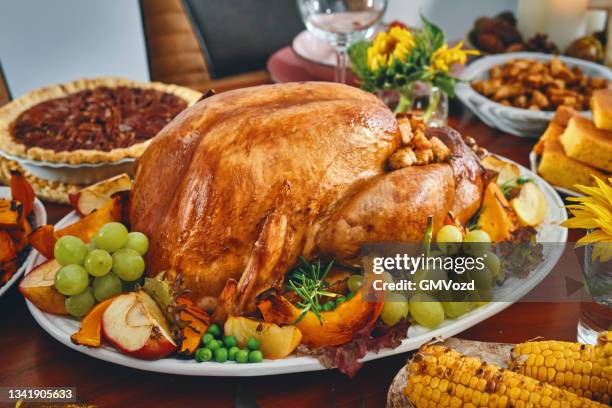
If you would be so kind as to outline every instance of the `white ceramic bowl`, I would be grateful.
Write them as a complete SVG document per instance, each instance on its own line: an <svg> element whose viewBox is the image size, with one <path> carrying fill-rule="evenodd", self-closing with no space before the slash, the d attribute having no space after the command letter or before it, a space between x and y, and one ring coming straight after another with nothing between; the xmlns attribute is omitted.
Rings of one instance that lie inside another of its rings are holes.
<svg viewBox="0 0 612 408"><path fill-rule="evenodd" d="M132 177L136 158L126 158L118 161L90 164L88 163L80 164L58 163L34 160L16 156L0 150L0 155L5 158L16 162L27 171L34 176L40 179L74 184L85 185L93 184L99 181L107 179L122 173L126 173Z"/></svg>
<svg viewBox="0 0 612 408"><path fill-rule="evenodd" d="M37 252L33 248L29 248L29 254L20 266L17 271L6 284L0 287L0 297L17 281L24 272L29 264L30 265L37 256ZM34 229L47 223L47 213L41 201L36 198L34 202L33 215L33 223L32 228ZM0 189L0 198L11 198L11 192L9 187L1 186Z"/></svg>
<svg viewBox="0 0 612 408"><path fill-rule="evenodd" d="M532 59L542 61L552 60L553 55L533 52L519 52L486 56L476 60L467 66L460 75L461 79L466 81L458 84L456 88L457 97L477 116L487 125L517 136L528 137L539 137L543 132L554 115L554 111L533 111L526 109L504 106L476 92L471 85L469 81L488 78L489 70L496 65L502 65L514 59ZM586 76L602 77L612 81L612 71L605 66L583 60L568 57L560 56L561 61L571 67L578 66ZM583 112L585 116L589 116L591 112Z"/></svg>

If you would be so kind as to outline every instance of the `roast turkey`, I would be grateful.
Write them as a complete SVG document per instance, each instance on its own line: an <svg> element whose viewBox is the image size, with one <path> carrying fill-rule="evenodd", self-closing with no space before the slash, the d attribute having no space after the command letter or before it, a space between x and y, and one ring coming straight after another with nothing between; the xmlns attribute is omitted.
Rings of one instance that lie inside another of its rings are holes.
<svg viewBox="0 0 612 408"><path fill-rule="evenodd" d="M260 86L227 92L204 99L181 113L156 136L137 164L129 211L132 230L145 232L152 242L146 257L148 275L168 270L172 277L181 277L193 300L210 309L216 305L220 296L235 314L252 311L256 295L268 289L281 287L285 273L296 263L298 257L334 259L340 264L359 265L360 244L373 241L422 241L428 215L434 215L434 228L438 228L451 210L461 222L467 221L479 208L483 189L483 171L476 157L455 131L447 128L428 129L427 136L438 136L453 151L449 162L389 170L388 159L401 145L401 136L395 116L379 98L356 88L339 84L311 82Z"/></svg>

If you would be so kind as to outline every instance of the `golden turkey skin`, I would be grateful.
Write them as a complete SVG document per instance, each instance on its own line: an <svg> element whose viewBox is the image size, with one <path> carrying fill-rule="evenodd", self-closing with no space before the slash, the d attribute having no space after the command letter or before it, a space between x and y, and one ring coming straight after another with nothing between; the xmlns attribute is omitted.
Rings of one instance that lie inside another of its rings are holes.
<svg viewBox="0 0 612 408"><path fill-rule="evenodd" d="M179 115L156 136L137 164L129 211L132 230L147 233L151 242L146 258L148 275L168 270L182 279L192 298L203 306L214 307L225 286L236 312L253 311L256 295L267 289L281 286L285 273L296 263L298 256L335 258L340 263L358 265L360 244L370 241L421 241L428 215L433 214L437 229L450 209L463 221L469 219L480 206L484 173L477 158L452 129L431 129L453 152L451 162L410 167L394 171L387 170L387 159L400 146L401 137L394 114L375 96L353 87L333 83L313 82L261 86L227 92L204 99Z"/></svg>

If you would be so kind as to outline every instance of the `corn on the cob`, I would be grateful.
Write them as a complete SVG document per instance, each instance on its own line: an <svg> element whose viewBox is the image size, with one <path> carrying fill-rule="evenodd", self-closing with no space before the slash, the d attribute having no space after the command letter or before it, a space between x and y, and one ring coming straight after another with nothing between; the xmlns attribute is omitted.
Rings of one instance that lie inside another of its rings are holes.
<svg viewBox="0 0 612 408"><path fill-rule="evenodd" d="M416 408L461 407L469 408L484 407L506 408L533 407L568 408L572 407L591 408L602 408L606 406L554 386L496 366L471 357L464 356L446 347L435 345L425 345L414 356L408 367L408 382L404 392Z"/></svg>
<svg viewBox="0 0 612 408"><path fill-rule="evenodd" d="M511 356L510 369L519 373L538 380L552 384L581 396L608 404L612 396L612 354L609 354L612 343L604 344L605 337L600 339L600 345L596 346L560 341L543 341L522 343L515 346Z"/></svg>

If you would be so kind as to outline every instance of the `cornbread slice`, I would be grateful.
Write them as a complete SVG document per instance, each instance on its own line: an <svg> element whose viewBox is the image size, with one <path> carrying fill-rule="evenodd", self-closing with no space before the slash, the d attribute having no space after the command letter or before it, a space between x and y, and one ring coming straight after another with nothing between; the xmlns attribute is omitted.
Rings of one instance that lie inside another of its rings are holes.
<svg viewBox="0 0 612 408"><path fill-rule="evenodd" d="M546 180L553 185L574 190L574 184L593 185L594 181L592 175L605 179L605 174L600 171L571 158L566 155L563 147L559 140L560 137L564 131L563 127L555 122L551 122L545 134L546 138L543 149L540 163L538 169L538 173Z"/></svg>
<svg viewBox="0 0 612 408"><path fill-rule="evenodd" d="M560 106L556 111L554 116L550 124L543 135L540 138L534 147L533 150L536 154L541 155L544 149L545 144L548 139L553 138L558 139L557 129L561 126L562 131L566 128L569 121L573 116L579 115L579 112L569 107L565 106Z"/></svg>
<svg viewBox="0 0 612 408"><path fill-rule="evenodd" d="M593 92L591 100L591 108L593 115L593 120L597 128L604 130L612 131L612 89L601 89Z"/></svg>
<svg viewBox="0 0 612 408"><path fill-rule="evenodd" d="M560 141L567 155L568 156L583 163L608 172L612 172L612 133L597 129L592 121L580 116L575 116L570 119L567 127L560 137Z"/></svg>

